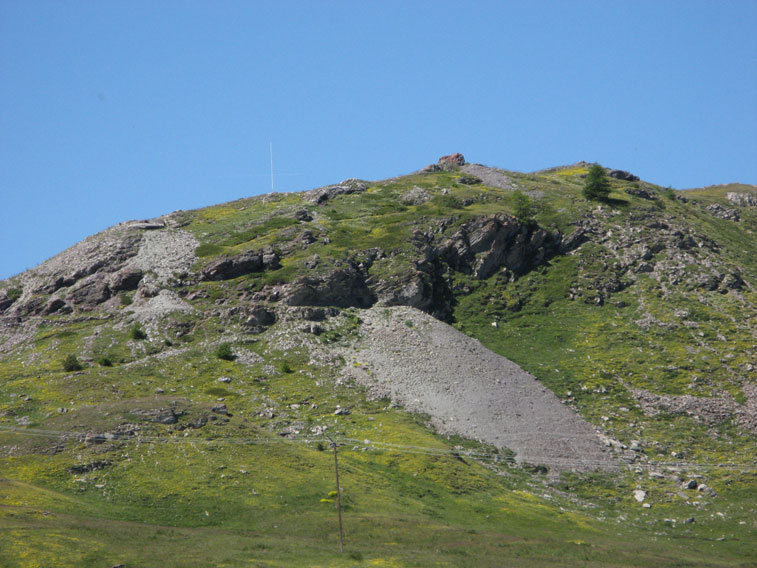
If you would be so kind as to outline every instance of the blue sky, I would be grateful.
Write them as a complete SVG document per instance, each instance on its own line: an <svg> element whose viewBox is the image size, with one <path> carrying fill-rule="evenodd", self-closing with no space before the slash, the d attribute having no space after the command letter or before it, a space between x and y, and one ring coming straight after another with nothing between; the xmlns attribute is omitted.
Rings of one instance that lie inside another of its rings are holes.
<svg viewBox="0 0 757 568"><path fill-rule="evenodd" d="M91 234L123 220L148 218L179 209L190 209L270 191L269 143L273 144L277 191L305 190L351 177L379 179L414 171L448 153L462 151L467 160L524 172L584 160L630 171L651 182L680 189L734 181L757 184L757 1L560 1L556 2L290 1L7 1L0 5L0 279L25 270Z"/></svg>

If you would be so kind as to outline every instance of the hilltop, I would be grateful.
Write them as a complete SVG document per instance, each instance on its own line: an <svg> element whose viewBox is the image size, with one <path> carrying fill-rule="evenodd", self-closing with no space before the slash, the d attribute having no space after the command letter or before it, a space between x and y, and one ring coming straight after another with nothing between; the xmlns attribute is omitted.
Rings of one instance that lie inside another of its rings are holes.
<svg viewBox="0 0 757 568"><path fill-rule="evenodd" d="M193 211L177 211L154 219L125 222L90 237L33 269L0 283L0 461L3 471L0 525L8 530L0 560L14 567L26 556L44 564L54 548L62 565L241 565L250 557L260 565L489 565L494 559L528 557L527 565L681 565L746 565L754 532L757 412L755 361L757 186L734 184L682 191L659 187L625 171L607 169L612 191L605 201L586 201L580 192L590 164L582 163L525 174L467 162L455 153L411 174L380 181L352 179L306 192L262 195ZM351 558L334 554L331 439L339 441ZM150 544L140 556L119 544L118 533ZM659 539L642 553L632 543L652 535ZM89 531L92 522L105 527L97 536Z"/></svg>

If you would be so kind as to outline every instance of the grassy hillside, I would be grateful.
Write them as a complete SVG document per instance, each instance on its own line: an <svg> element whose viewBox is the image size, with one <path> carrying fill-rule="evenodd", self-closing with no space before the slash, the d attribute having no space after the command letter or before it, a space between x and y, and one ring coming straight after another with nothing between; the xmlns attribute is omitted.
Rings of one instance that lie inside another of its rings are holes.
<svg viewBox="0 0 757 568"><path fill-rule="evenodd" d="M102 251L111 238L162 244L160 233L192 244L186 266L145 269L139 285L118 290L106 265L57 288L48 284L59 276L46 268L2 282L0 342L0 563L4 566L598 566L754 566L757 472L754 416L757 405L755 374L757 208L729 203L728 191L757 195L751 186L675 192L640 181L613 180L610 200L599 204L581 198L584 164L529 174L491 170L491 180L471 180L466 168L415 174L378 182L351 181L310 193L265 195L165 217L163 230L121 227L92 238ZM407 413L387 399L372 399L342 371L345 361L334 348L349 349L360 328L360 302L409 303L444 316L452 325L525 368L605 435L623 467L614 473L557 471L539 464L515 464L509 451L433 432L427 416ZM581 231L581 239L517 269L500 266L489 275L479 270L492 251L474 249L484 219L520 213L519 234L535 240L538 227L563 244ZM204 276L209 266L250 250L277 257L262 269L218 281ZM346 553L338 553L332 438L338 442ZM76 304L75 290L89 278L108 283L110 291L94 302ZM466 263L452 259L449 244L470 246ZM522 218L522 195L528 196L533 220ZM42 313L57 298L72 308ZM69 354L78 358L79 371L62 365ZM317 301L330 289L344 302Z"/></svg>

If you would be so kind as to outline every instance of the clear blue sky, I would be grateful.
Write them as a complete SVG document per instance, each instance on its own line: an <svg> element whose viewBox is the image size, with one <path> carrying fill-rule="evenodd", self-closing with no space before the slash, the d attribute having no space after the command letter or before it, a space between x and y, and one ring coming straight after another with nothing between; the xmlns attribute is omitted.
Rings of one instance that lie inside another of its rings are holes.
<svg viewBox="0 0 757 568"><path fill-rule="evenodd" d="M123 220L152 217L178 209L190 209L270 191L269 142L273 143L277 190L304 190L352 177L379 179L413 171L449 152L463 152L467 160L524 172L584 160L631 171L651 182L683 188L735 181L757 184L757 1L740 1L450 1L153 1L7 1L0 2L0 279L25 270L95 232Z"/></svg>

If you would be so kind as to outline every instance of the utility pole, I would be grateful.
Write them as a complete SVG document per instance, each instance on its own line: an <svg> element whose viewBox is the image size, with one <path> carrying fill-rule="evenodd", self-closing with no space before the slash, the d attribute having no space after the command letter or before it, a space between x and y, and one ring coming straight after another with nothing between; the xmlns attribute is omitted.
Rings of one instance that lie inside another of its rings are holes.
<svg viewBox="0 0 757 568"><path fill-rule="evenodd" d="M343 533L342 520L341 497L341 490L339 482L338 463L337 450L338 444L332 439L329 436L330 444L334 451L335 470L338 514L339 530L339 534L340 552L344 553Z"/></svg>

